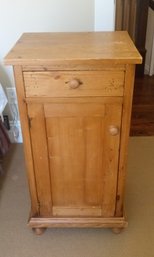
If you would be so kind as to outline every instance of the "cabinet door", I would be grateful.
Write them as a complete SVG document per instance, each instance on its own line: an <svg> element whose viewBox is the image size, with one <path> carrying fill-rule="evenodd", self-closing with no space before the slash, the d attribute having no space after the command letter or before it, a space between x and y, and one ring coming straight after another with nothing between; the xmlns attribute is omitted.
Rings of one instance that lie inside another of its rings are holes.
<svg viewBox="0 0 154 257"><path fill-rule="evenodd" d="M111 217L114 216L116 197L119 146L121 119L121 112L122 108L120 103L104 103L98 102L84 103L73 103L64 102L64 103L28 104L28 112L31 119L31 136L37 188L41 216L79 216Z"/></svg>

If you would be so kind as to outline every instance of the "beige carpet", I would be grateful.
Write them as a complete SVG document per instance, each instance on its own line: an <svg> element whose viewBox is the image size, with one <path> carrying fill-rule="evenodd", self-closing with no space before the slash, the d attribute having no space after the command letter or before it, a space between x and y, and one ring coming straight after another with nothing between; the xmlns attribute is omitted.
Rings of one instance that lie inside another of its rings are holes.
<svg viewBox="0 0 154 257"><path fill-rule="evenodd" d="M113 234L109 229L49 229L41 236L36 236L26 225L29 209L29 198L25 173L22 145L18 145L14 146L9 156L5 162L6 175L2 181L1 177L0 198L0 257L76 257L154 257L154 137L135 137L130 139L127 183L126 198L126 208L129 224L128 228L118 235Z"/></svg>

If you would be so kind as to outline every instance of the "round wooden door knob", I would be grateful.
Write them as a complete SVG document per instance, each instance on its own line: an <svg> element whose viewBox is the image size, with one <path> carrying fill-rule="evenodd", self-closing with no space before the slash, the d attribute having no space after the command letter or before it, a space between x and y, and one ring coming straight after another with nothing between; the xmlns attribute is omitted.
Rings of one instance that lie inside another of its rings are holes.
<svg viewBox="0 0 154 257"><path fill-rule="evenodd" d="M72 89L76 89L77 88L82 84L80 80L76 79L72 79L72 80L68 82L70 88Z"/></svg>
<svg viewBox="0 0 154 257"><path fill-rule="evenodd" d="M112 125L109 127L109 131L112 136L115 136L119 134L119 128L116 126Z"/></svg>

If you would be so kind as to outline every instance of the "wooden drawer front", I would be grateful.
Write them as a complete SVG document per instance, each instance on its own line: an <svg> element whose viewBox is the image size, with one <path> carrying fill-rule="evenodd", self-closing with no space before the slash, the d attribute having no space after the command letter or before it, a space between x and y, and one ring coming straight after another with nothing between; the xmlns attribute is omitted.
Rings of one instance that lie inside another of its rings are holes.
<svg viewBox="0 0 154 257"><path fill-rule="evenodd" d="M52 72L24 72L24 76L26 97L64 97L75 96L73 97L82 96L123 96L124 80L124 71L115 71L86 71Z"/></svg>

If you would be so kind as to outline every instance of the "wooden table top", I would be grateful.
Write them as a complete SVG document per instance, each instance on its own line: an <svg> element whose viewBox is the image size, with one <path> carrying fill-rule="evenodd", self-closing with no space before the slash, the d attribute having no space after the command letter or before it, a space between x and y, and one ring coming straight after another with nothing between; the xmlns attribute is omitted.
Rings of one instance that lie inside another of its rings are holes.
<svg viewBox="0 0 154 257"><path fill-rule="evenodd" d="M137 64L142 63L142 58L133 43L126 31L117 31L115 32L81 32L77 33L72 32L68 33L24 33L12 49L5 58L5 64L14 65L50 65L55 62L66 61L73 61L77 60L82 62L83 61L101 61L102 63L113 64Z"/></svg>

